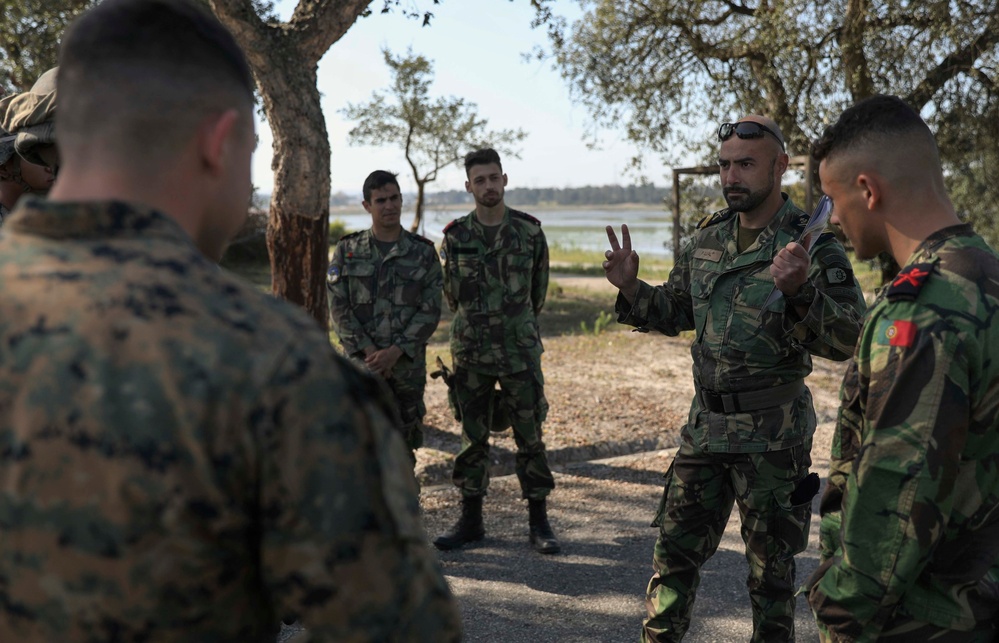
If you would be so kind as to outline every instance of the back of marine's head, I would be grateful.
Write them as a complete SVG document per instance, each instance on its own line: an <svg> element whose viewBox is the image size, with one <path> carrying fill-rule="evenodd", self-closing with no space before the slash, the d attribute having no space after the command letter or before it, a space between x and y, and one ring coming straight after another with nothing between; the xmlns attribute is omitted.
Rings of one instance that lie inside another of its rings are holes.
<svg viewBox="0 0 999 643"><path fill-rule="evenodd" d="M103 157L151 169L186 145L206 116L237 107L252 119L253 81L247 61L231 34L211 15L191 2L180 0L106 0L77 19L66 32L61 49L58 77L60 100L56 132L65 163L84 163L98 149Z"/></svg>

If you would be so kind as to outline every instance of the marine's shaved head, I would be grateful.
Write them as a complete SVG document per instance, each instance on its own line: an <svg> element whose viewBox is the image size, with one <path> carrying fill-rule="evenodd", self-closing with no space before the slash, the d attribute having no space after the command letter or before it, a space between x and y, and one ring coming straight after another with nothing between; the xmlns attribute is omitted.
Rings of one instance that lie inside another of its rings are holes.
<svg viewBox="0 0 999 643"><path fill-rule="evenodd" d="M59 101L56 136L63 153L85 160L95 147L111 159L153 164L184 146L204 117L233 108L252 116L253 80L246 60L231 34L206 11L186 0L106 0L77 20L68 30L61 49L58 77Z"/></svg>

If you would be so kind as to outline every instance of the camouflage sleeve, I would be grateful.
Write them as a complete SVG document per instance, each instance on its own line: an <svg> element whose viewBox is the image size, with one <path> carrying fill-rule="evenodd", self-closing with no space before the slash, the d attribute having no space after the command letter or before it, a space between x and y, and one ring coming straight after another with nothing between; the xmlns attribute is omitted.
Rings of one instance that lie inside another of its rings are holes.
<svg viewBox="0 0 999 643"><path fill-rule="evenodd" d="M690 245L688 244L670 273L668 281L660 286L652 286L643 281L639 281L639 289L632 305L619 293L615 306L619 323L635 326L644 333L651 329L673 337L683 330L690 330L694 328L693 302L690 293Z"/></svg>
<svg viewBox="0 0 999 643"><path fill-rule="evenodd" d="M460 641L460 616L435 556L427 542L420 515L417 489L406 449L392 423L392 411L385 393L375 381L330 353L316 355L315 343L303 344L288 354L271 378L254 413L258 458L262 562L262 579L282 619L299 618L316 641Z"/></svg>
<svg viewBox="0 0 999 643"><path fill-rule="evenodd" d="M784 323L790 326L789 334L813 355L837 361L844 361L852 356L859 335L866 306L862 291L854 275L851 264L841 244L831 235L824 235L818 241L814 250L808 278L816 290L816 297L806 313L804 319L800 319L794 307L788 304Z"/></svg>
<svg viewBox="0 0 999 643"><path fill-rule="evenodd" d="M969 372L962 337L942 320L916 327L915 322L882 317L873 330L869 391L857 453L843 491L840 538L842 550L809 594L809 601L821 626L831 633L833 640L874 641L903 595L917 580L942 536L958 494L972 492L955 484L969 425Z"/></svg>
<svg viewBox="0 0 999 643"><path fill-rule="evenodd" d="M440 320L441 312L443 277L440 263L435 250L426 254L424 265L425 274L422 279L421 297L418 311L412 316L408 325L393 339L393 343L399 347L408 357L413 358L416 354L418 347L426 344L437 328Z"/></svg>
<svg viewBox="0 0 999 643"><path fill-rule="evenodd" d="M535 316L540 315L546 299L550 274L549 263L549 253L545 235L540 229L535 239L534 260L534 267L532 275L532 287L531 296Z"/></svg>
<svg viewBox="0 0 999 643"><path fill-rule="evenodd" d="M441 254L444 260L443 279L443 291L448 307L451 312L456 312L458 308L458 302L454 295L454 291L451 282L453 277L450 264L452 257L450 238L445 230L443 241L441 243Z"/></svg>
<svg viewBox="0 0 999 643"><path fill-rule="evenodd" d="M356 317L350 304L349 280L343 274L344 268L343 243L338 243L335 247L327 279L327 286L329 293L329 303L330 317L333 330L347 355L363 354L368 347L377 348L371 337L366 333L362 324Z"/></svg>

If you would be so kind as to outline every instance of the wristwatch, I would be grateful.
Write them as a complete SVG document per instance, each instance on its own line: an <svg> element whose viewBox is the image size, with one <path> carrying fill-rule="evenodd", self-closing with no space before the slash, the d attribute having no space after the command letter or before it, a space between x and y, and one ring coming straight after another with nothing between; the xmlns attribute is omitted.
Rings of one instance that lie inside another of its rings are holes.
<svg viewBox="0 0 999 643"><path fill-rule="evenodd" d="M794 306L807 308L814 302L816 295L816 290L811 281L807 281L800 286L796 294L787 298L788 302Z"/></svg>

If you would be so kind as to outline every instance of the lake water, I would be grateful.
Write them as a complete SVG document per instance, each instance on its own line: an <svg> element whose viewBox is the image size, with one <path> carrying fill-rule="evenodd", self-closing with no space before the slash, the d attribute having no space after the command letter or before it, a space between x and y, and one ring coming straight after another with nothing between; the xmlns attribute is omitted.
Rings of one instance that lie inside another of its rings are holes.
<svg viewBox="0 0 999 643"><path fill-rule="evenodd" d="M633 247L643 256L671 258L672 230L671 219L673 215L660 208L630 210L608 209L560 209L556 210L528 209L529 213L541 221L549 245L569 249L602 252L609 247L605 230L605 225L613 225L620 238L620 224L627 223L632 236ZM425 214L422 234L437 243L442 239L442 230L453 219L463 216L464 212L459 210L427 210ZM331 220L341 219L349 231L370 227L371 222L370 215L363 213L331 213ZM403 212L402 221L407 229L413 218L413 211Z"/></svg>

